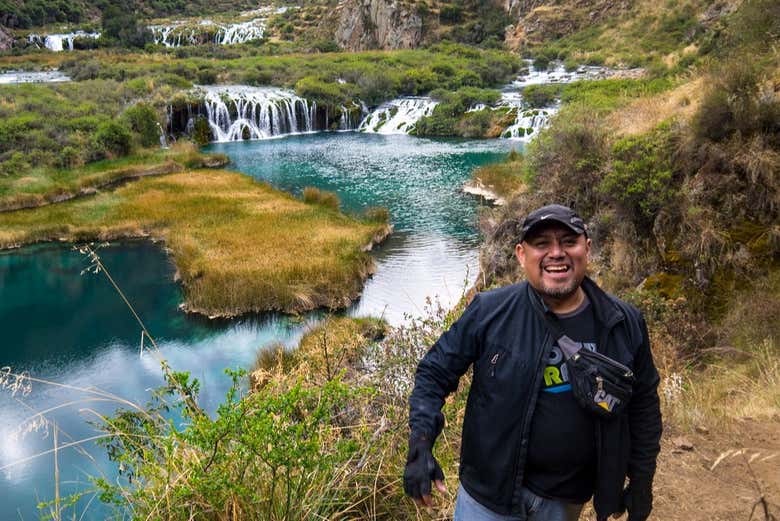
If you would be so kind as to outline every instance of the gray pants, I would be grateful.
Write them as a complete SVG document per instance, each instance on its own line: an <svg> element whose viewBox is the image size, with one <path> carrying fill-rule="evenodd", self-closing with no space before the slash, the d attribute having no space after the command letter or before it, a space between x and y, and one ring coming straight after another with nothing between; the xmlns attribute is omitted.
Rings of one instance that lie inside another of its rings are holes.
<svg viewBox="0 0 780 521"><path fill-rule="evenodd" d="M469 495L461 485L457 494L454 516L454 521L578 521L583 504L574 504L540 497L524 487L522 490L525 516L519 517L500 515L486 508Z"/></svg>

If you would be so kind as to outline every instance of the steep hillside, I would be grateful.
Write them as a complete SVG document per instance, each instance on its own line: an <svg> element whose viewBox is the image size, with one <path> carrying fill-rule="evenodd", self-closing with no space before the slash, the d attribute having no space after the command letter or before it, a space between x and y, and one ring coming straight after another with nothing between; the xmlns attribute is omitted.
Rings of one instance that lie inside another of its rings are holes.
<svg viewBox="0 0 780 521"><path fill-rule="evenodd" d="M12 28L31 28L57 23L86 23L98 21L103 11L110 6L135 12L140 16L152 18L164 16L179 15L190 16L239 11L256 7L257 3L250 0L216 0L212 1L198 0L191 1L177 0L125 0L118 2L111 2L104 0L60 0L56 1L42 0L0 0L0 25Z"/></svg>

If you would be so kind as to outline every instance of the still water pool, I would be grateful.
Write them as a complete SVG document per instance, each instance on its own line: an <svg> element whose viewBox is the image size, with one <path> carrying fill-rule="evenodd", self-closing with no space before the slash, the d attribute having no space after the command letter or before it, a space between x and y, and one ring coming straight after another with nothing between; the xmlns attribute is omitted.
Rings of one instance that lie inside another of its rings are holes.
<svg viewBox="0 0 780 521"><path fill-rule="evenodd" d="M137 403L146 403L151 389L163 383L158 361L140 353L140 330L125 305L101 274L81 274L89 261L68 245L47 244L0 253L0 366L28 372L35 380L27 397L5 388L0 394L0 520L39 518L36 502L54 497L53 454L37 455L53 448L53 425L57 424L59 445L79 442L97 434L88 422L119 407L118 403L92 391L97 389ZM340 133L289 137L282 139L212 145L208 150L228 153L235 169L299 195L306 185L337 192L345 211L357 213L370 206L387 206L396 231L375 253L377 272L367 283L362 298L348 311L351 315L382 315L393 323L403 322L405 314L419 314L426 297L438 295L446 306L457 301L465 284L476 277L477 215L480 202L458 190L475 166L501 159L512 145L503 141L437 141L409 137ZM250 366L258 349L275 341L293 345L317 315L296 319L278 315L244 317L236 320L213 321L179 312L182 292L172 278L175 270L160 245L142 241L108 245L99 251L104 262L161 347L162 354L176 371L189 371L201 381L201 403L213 412L229 384L223 369ZM101 449L91 441L58 451L62 495L87 488L89 476L116 475ZM77 506L77 519L86 510L85 519L104 519L106 510L87 496ZM33 420L44 410L48 428Z"/></svg>

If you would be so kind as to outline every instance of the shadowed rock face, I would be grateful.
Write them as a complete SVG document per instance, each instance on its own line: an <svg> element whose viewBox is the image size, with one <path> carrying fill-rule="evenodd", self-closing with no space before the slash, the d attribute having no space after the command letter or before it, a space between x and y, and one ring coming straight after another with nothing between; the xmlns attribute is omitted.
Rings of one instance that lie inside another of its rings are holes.
<svg viewBox="0 0 780 521"><path fill-rule="evenodd" d="M5 50L9 50L12 46L13 42L13 38L9 31L7 31L4 27L0 26L0 50L4 51Z"/></svg>
<svg viewBox="0 0 780 521"><path fill-rule="evenodd" d="M338 26L335 37L339 46L346 50L357 51L372 49L390 50L416 47L420 44L422 37L422 20L413 7L397 0L347 0L342 6Z"/></svg>

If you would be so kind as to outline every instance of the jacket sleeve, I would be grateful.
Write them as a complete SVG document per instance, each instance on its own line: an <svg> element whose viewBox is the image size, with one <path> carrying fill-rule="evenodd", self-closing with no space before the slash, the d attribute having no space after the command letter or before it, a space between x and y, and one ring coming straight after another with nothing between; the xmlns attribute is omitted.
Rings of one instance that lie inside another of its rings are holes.
<svg viewBox="0 0 780 521"><path fill-rule="evenodd" d="M644 319L640 314L639 319L642 341L640 348L636 355L634 366L636 381L628 411L631 442L631 449L628 472L628 477L635 482L651 482L655 472L657 456L660 450L660 440L662 429L662 425L659 396L657 390L660 379L652 358L647 327Z"/></svg>
<svg viewBox="0 0 780 521"><path fill-rule="evenodd" d="M439 434L442 424L441 409L448 394L456 390L461 376L465 373L481 351L480 317L480 295L476 295L459 319L437 340L420 362L416 371L414 387L409 399L410 410L409 421L412 436L423 436L432 440Z"/></svg>

